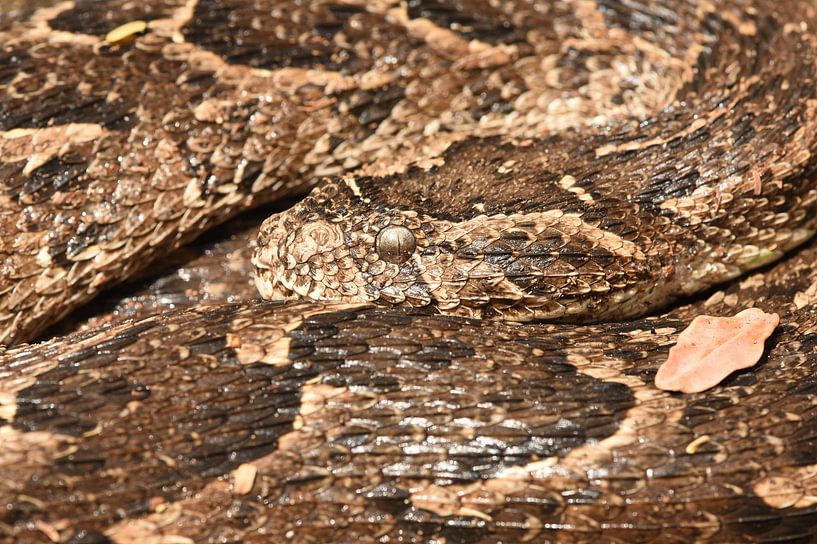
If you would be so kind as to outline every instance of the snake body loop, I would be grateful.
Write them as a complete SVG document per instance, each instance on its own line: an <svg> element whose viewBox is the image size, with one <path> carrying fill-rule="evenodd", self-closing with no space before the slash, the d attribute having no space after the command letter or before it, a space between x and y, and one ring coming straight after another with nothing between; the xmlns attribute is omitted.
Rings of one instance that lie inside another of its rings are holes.
<svg viewBox="0 0 817 544"><path fill-rule="evenodd" d="M810 240L817 226L817 8L811 1L781 0L475 2L471 1L75 0L0 16L0 542L90 543L173 542L806 542L817 537L817 372L817 242ZM682 329L698 314L731 315L751 306L780 314L781 323L759 365L702 394L676 395L656 389L653 376ZM181 268L137 286L107 292L118 304L100 303L94 316L67 336L23 345L68 312L171 255ZM306 199L259 225L256 216L191 250L177 247L237 213L313 189ZM287 301L252 301L251 274L263 296ZM658 309L686 295L687 305Z"/></svg>
<svg viewBox="0 0 817 544"><path fill-rule="evenodd" d="M354 175L328 181L292 210L269 219L262 229L254 259L258 286L265 297L292 297L430 307L447 314L529 321L533 319L605 320L639 315L770 262L814 234L817 218L814 52L811 35L793 30L803 22L801 11L783 3L756 6L757 13L726 4L681 8L664 17L656 4L634 30L620 27L611 7L599 7L608 37L596 39L572 68L598 66L620 49L630 51L629 63L645 62L651 68L640 76L577 87L602 103L613 103L627 96L642 108L621 108L566 126L546 121L533 127L506 125L498 136L460 135L447 150L430 159L421 155L415 162L385 175ZM406 252L398 257L381 242L399 228ZM544 76L559 79L564 69L555 69Z"/></svg>

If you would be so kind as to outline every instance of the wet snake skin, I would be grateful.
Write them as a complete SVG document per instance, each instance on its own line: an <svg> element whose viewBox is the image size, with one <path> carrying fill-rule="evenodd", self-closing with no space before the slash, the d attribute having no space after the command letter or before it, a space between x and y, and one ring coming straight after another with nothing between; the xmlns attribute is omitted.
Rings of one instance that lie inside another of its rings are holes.
<svg viewBox="0 0 817 544"><path fill-rule="evenodd" d="M0 18L0 330L0 476L0 542L142 543L241 542L811 542L817 531L817 394L813 369L817 356L817 242L807 241L815 226L815 6L809 2L567 2L563 3L170 1L145 4L104 1L65 3ZM750 306L780 313L781 323L758 366L735 374L709 392L681 395L656 390L653 375L680 331L698 314L729 315ZM255 258L262 293L325 299L316 301L254 301L252 241L267 210L244 216L192 247L179 246L242 210L304 191L330 175L306 200L262 225ZM102 292L103 299L48 333L68 335L21 345ZM143 31L115 41L107 33L132 21L146 21ZM543 317L586 319L588 309L600 323L513 323ZM692 298L647 317L631 317L680 295ZM402 246L402 230L383 243L388 228L406 227L415 243ZM156 276L158 258L170 271Z"/></svg>

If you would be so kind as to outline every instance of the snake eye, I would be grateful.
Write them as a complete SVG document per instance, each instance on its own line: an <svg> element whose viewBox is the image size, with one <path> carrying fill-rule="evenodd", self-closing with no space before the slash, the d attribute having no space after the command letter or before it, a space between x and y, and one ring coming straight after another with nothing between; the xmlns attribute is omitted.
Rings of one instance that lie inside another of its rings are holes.
<svg viewBox="0 0 817 544"><path fill-rule="evenodd" d="M416 241L414 236L408 228L401 226L390 226L385 228L377 235L376 242L376 250L382 260L396 264L400 264L406 261L413 253L416 247Z"/></svg>

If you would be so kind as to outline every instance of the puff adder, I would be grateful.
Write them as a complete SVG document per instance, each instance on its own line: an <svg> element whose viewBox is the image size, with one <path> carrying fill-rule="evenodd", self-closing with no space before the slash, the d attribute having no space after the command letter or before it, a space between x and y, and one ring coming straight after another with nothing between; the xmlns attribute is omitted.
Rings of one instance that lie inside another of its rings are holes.
<svg viewBox="0 0 817 544"><path fill-rule="evenodd" d="M0 542L812 542L817 521L814 379L817 284L815 230L815 5L810 2L422 2L159 1L146 3L72 1L0 18L0 339L0 434ZM681 396L655 390L652 377L678 332L698 313L730 314L750 305L781 313L782 323L758 369L736 375L711 392ZM262 225L254 258L262 294L321 301L249 301L253 227L201 248L202 256L124 298L116 311L90 319L69 336L27 345L47 325L241 210L304 191L328 176L308 198ZM635 316L763 265L763 269L650 318ZM541 318L603 322L586 324L511 323Z"/></svg>

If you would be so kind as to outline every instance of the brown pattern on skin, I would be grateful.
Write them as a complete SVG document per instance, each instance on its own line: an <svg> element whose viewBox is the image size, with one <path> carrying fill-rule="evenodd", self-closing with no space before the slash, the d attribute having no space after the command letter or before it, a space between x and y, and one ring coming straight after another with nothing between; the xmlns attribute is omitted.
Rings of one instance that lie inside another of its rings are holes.
<svg viewBox="0 0 817 544"><path fill-rule="evenodd" d="M0 542L278 541L314 542L703 541L738 542L815 539L814 358L814 243L784 262L668 314L632 322L591 326L505 324L426 314L422 310L250 302L171 312L32 346L0 349ZM476 171L487 153L467 135L515 134L520 139L565 129L661 110L671 96L702 97L695 70L709 70L740 50L711 48L703 37L724 21L746 40L762 41L768 28L726 8L715 17L677 17L657 4L632 6L602 0L580 3L574 14L558 2L542 21L520 6L498 3L490 18L501 29L451 13L445 2L374 3L362 19L393 32L399 67L423 67L410 83L377 71L348 86L349 74L225 66L216 46L207 54L165 44L175 56L159 69L196 59L196 93L185 79L156 103L182 105L181 126L194 136L170 140L220 173L251 172L247 185L230 178L238 193L262 176L231 146L247 136L241 123L276 110L235 101L230 92L242 89L257 98L270 78L281 93L300 96L309 111L288 111L308 127L277 173L294 171L315 177L364 165L360 175L339 185L342 191L368 190L365 175L437 176L468 167L455 152L465 150ZM730 179L740 194L701 187L707 172L652 177L634 197L644 206L659 208L708 243L734 231L728 257L740 261L767 256L739 240L793 242L794 233L760 226L806 225L810 201L788 202L790 165L768 159L769 174L749 165ZM732 313L751 304L782 313L783 323L758 371L740 373L709 393L680 397L655 390L651 377L677 332L700 311ZM50 141L39 148L42 158L25 153L6 164L13 193L0 197L73 207L97 153L79 140L55 152ZM600 218L585 211L607 198L603 174L561 175L556 167L550 197L566 212L583 212L573 231L598 240L596 259L637 254L637 234L624 221L630 200ZM185 282L154 282L149 307L195 295L216 302L232 295L207 256L181 273L194 277L191 292L173 292ZM127 91L78 109L103 124L111 146L135 144L120 135L158 110L132 118ZM598 149L599 161L657 152L678 134L683 143L705 136L696 123L632 144L626 130ZM37 101L1 112L35 125L79 115L65 104L75 96L68 86L45 89ZM154 39L217 23L218 17L188 25L186 16L154 23L129 51L137 62L156 54ZM727 139L739 151L767 128L762 110L740 118ZM632 89L630 77L661 61L679 86ZM88 252L98 234L87 226L66 244L65 259ZM222 187L219 180L184 186L181 198L193 203ZM639 30L653 16L663 23L651 41L625 39L622 28ZM68 55L94 43L94 37L51 34ZM797 132L775 150L807 164ZM0 70L1 85L22 66L37 66L25 51ZM525 177L542 165L501 162L490 167ZM785 135L804 121L793 107L777 127ZM487 190L474 215L509 202ZM519 243L526 227L497 240L505 249ZM564 261L587 272L588 261L567 250ZM259 4L235 0L222 4L235 14ZM676 23L687 21L702 28L676 30L690 42L675 42ZM744 100L751 102L770 89L749 85ZM696 224L700 207L714 201L711 217ZM461 203L444 190L427 196L450 199L449 212ZM527 115L505 122L508 103ZM170 86L172 68L148 86ZM334 23L319 31L337 41L340 33ZM356 9L330 14L354 23ZM231 254L237 239L210 248ZM18 32L21 26L0 21L1 32ZM349 124L321 125L321 114ZM617 75L622 57L638 59ZM309 5L298 16L324 16ZM40 216L25 217L22 225L37 226ZM505 290L525 288L518 276ZM333 60L311 58L325 70ZM736 209L747 220L730 224ZM516 29L536 25L521 39ZM134 83L143 84L136 61ZM290 25L302 38L307 27ZM61 258L43 251L41 261ZM706 118L716 128L722 115ZM235 256L235 270L248 265Z"/></svg>
<svg viewBox="0 0 817 544"><path fill-rule="evenodd" d="M242 209L305 190L323 175L340 174L362 166L372 172L397 168L424 157L436 157L451 142L472 132L496 134L508 128L505 113L481 111L494 100L516 101L515 112L532 116L517 126L520 134L537 134L548 121L549 97L579 94L569 83L542 82L536 62L540 53L553 55L555 40L581 30L565 9L548 21L556 27L543 33L530 32L531 46L520 52L519 67L478 58L461 66L440 52L441 43L426 43L409 32L399 6L375 3L362 11L313 3L294 9L278 9L273 1L257 4L240 0L222 3L224 17L209 16L212 1L180 6L175 0L152 3L147 32L122 45L106 45L102 36L55 31L47 25L56 17L64 29L80 27L91 9L98 10L99 33L120 20L116 2L65 4L1 28L2 55L11 65L0 74L0 203L7 212L0 219L4 235L0 243L0 343L23 341L108 286L134 275L151 262ZM252 33L247 57L231 59L223 47L237 31L230 22L258 8L274 15L269 32ZM48 132L77 123L100 124L105 135L92 143L51 145ZM296 43L311 43L317 51L331 51L325 63L292 65L255 60L258 55L287 59ZM9 134L16 136L20 127L33 130L24 143L36 153L39 138L43 163L20 160L10 149ZM587 123L591 112L577 112L571 124ZM442 132L460 133L451 139L438 136ZM220 42L204 43L207 36Z"/></svg>
<svg viewBox="0 0 817 544"><path fill-rule="evenodd" d="M404 535L410 542L442 537L455 542L496 542L502 539L630 539L727 542L809 537L816 511L809 497L816 492L809 467L817 464L811 445L814 308L794 306L793 297L817 280L810 264L817 249L812 245L766 272L766 282L746 280L670 315L607 326L530 325L518 326L396 311L367 309L334 311L331 305L290 331L290 366L261 366L312 377L290 391L301 399L290 414L292 430L279 437L275 451L243 460L257 468L251 492L236 494L229 476L238 465L221 469L223 477L203 482L194 475L180 496L152 500L144 515L108 525L100 517L67 524L48 509L25 516L59 528L65 540L81 526L127 541L124 535L183 536L198 541L239 538L246 543L284 537L301 541L375 541L384 535ZM146 367L133 376L166 366L190 368L214 355L220 373L240 372L239 357L225 346L278 344L276 331L307 307L247 303L148 320L149 329L125 324L94 340L75 339L7 352L0 368L14 364L13 377L60 357L91 373L80 391L91 391L108 376L124 376L109 363L102 365L106 351L121 360L151 345ZM741 373L709 393L679 396L655 390L651 377L680 329L701 309L730 311L754 302L781 313L784 330L772 337L772 349L757 372ZM218 398L205 393L221 379L191 381L185 397L204 410ZM75 400L65 396L41 425L61 421L63 435L71 428L68 408ZM80 439L104 449L120 424L131 426L128 418L102 426L109 432ZM235 446L204 433L199 447L227 451ZM88 347L113 338L132 338L136 341L102 351ZM156 437L177 435L182 419L151 430ZM166 402L154 385L145 408ZM195 330L208 330L207 342L184 340ZM37 540L25 525L14 525L17 535ZM109 486L91 472L86 485ZM235 406L232 418L258 403ZM11 421L16 428L32 418L28 414ZM223 325L233 340L216 340ZM115 484L128 501L127 481ZM31 393L16 394L15 402L23 405ZM104 457L113 465L118 457L112 452ZM592 381L578 388L576 379Z"/></svg>
<svg viewBox="0 0 817 544"><path fill-rule="evenodd" d="M813 305L797 306L793 300L817 281L812 263L817 256L817 245L813 243L785 261L668 314L610 328L555 326L514 327L509 330L550 343L552 356L599 380L622 381L632 388L639 403L622 414L616 433L597 443L569 439L582 428L565 427L559 438L575 448L562 457L506 466L502 478L486 478L482 485L420 482L412 490L420 505L385 533L409 535L418 542L439 530L455 542L511 540L527 536L578 540L619 538L685 542L699 540L728 542L808 537L814 513L809 497L815 494L811 466L817 465L811 441L814 414L810 403L815 326ZM272 455L252 462L258 469L253 492L237 498L226 475L205 485L203 494L161 507L143 520L124 521L111 528L108 534L183 534L202 540L241 533L243 541L265 541L271 535L309 541L353 539L372 541L394 519L375 516L371 511L403 503L410 488L393 475L385 485L357 487L341 478L323 481L319 497L344 497L345 504L368 504L365 515L353 517L333 500L319 504L324 521L312 517L314 489L308 497L294 491L314 480L283 487L279 484L306 451L318 473L338 447L306 426L293 431ZM652 388L652 376L678 331L700 312L726 316L751 305L782 313L782 330L772 338L773 348L757 371L742 373L709 393L676 396ZM380 340L368 358L382 357L384 345L391 357L408 357L424 339L416 334L447 330L471 349L482 347L501 361L524 361L523 350L502 333L463 334L460 320L417 316L417 328L402 323ZM371 409L372 392L389 384L381 379L356 381L356 395L349 397L348 388L333 379L326 385L312 384L311 400L300 404L306 424L334 429L344 420L342 435L361 436L360 421L339 416L347 406ZM363 356L344 351L355 343L347 337L330 336L323 341L328 351L309 348L309 343L333 330L320 325L301 339L298 357L325 361L331 352L345 361L361 361ZM402 396L401 417L427 417L427 402L438 401L442 392L421 390L421 395ZM490 508L517 509L524 503L535 515L519 514L520 524L503 522ZM264 527L236 529L232 520L238 510L251 513ZM288 491L273 508L261 508L253 493ZM410 433L405 447L440 447L439 436L426 446L426 434ZM470 455L493 455L494 442L475 443ZM451 380L463 380L467 368L441 363L438 368L451 370ZM264 331L271 320L288 319L271 312L253 327ZM84 348L69 341L52 354ZM386 363L389 375L403 376L400 365ZM538 370L519 376L534 384ZM354 376L353 366L331 376ZM180 342L168 339L165 343L171 352ZM156 366L172 360L156 354ZM49 351L44 345L21 353ZM290 526L292 520L307 520L306 525ZM536 516L549 520L546 530ZM317 399L337 399L333 406ZM448 382L435 377L443 390ZM500 499L504 507L489 506ZM172 518L181 525L165 525ZM554 413L567 413L562 405ZM203 525L202 518L217 520ZM363 319L371 327L372 316ZM405 374L413 384L417 377ZM454 511L463 516L442 515Z"/></svg>
<svg viewBox="0 0 817 544"><path fill-rule="evenodd" d="M817 191L815 187L817 101L813 77L817 56L811 35L792 32L793 25L817 23L797 11L792 3L757 4L759 16L700 6L703 28L697 43L705 45L684 69L684 84L657 109L636 117L536 139L521 139L513 132L503 137L466 139L453 145L437 159L388 176L353 176L326 182L292 210L269 219L262 228L255 256L258 288L266 298L294 297L430 307L447 314L510 320L563 319L592 321L637 316L771 261L810 237L817 228ZM392 224L409 228L417 242L415 253L398 264L379 258L375 241L380 231ZM666 29L665 19L642 20L644 35ZM773 61L778 50L797 51L778 62ZM314 232L328 233L319 244L309 239ZM682 41L686 36L666 31Z"/></svg>
<svg viewBox="0 0 817 544"><path fill-rule="evenodd" d="M71 314L46 331L42 339L74 332L87 332L129 319L139 319L168 310L193 308L202 305L212 305L227 302L231 303L260 298L253 281L253 269L250 259L260 222L271 213L280 212L281 205L263 207L235 218L201 237L193 244L181 248L168 259L163 260L158 270L153 267L117 288L104 292L92 303Z"/></svg>

